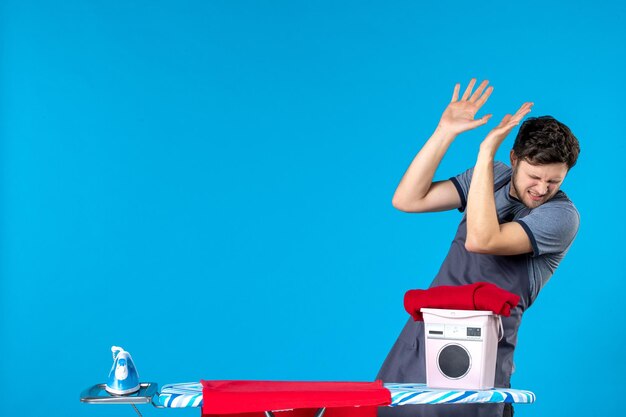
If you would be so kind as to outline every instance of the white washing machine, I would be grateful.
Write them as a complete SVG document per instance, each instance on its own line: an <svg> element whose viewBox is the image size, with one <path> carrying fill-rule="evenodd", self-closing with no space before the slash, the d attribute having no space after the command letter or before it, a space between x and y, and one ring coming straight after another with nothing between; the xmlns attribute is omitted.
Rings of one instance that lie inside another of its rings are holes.
<svg viewBox="0 0 626 417"><path fill-rule="evenodd" d="M498 341L503 333L501 318L490 311L434 309L422 308L424 323L426 344L425 349L427 378L426 379L427 386L431 388L458 389L490 389L494 387L497 350Z"/></svg>

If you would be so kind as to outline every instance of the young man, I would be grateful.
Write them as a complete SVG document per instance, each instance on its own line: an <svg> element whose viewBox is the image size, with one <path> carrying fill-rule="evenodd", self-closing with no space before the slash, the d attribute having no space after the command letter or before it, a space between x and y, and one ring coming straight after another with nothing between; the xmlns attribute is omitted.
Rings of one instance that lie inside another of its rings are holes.
<svg viewBox="0 0 626 417"><path fill-rule="evenodd" d="M459 100L460 83L455 86L452 99L445 110L435 131L416 156L405 173L393 197L393 207L406 212L427 212L457 209L465 212L447 256L431 286L470 284L479 281L491 282L506 290L521 296L520 304L503 321L505 333L498 347L495 386L510 387L510 378L513 371L513 353L517 340L517 332L523 312L531 305L572 244L579 226L579 214L567 196L559 189L569 169L575 165L579 151L578 141L568 127L549 116L529 119L522 124L510 155L511 168L493 160L497 150L508 134L530 111L533 103L524 103L514 115L506 115L497 127L490 131L480 145L476 163L473 168L448 180L433 182L435 172L445 153L458 134L488 123L491 113L479 119L473 119L493 91L484 80L472 94L476 79L472 79ZM424 323L409 319L382 366L377 377L386 382L425 382ZM380 407L379 416L433 416L496 417L512 415L512 406L500 404L462 404L390 407Z"/></svg>

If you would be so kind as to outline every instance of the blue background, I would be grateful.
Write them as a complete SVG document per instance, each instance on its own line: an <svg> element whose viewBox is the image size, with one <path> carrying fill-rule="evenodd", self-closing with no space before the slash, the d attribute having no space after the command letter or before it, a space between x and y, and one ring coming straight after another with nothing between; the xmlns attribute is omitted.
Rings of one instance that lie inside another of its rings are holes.
<svg viewBox="0 0 626 417"><path fill-rule="evenodd" d="M447 178L473 165L480 140L501 117L528 100L536 102L531 115L550 114L568 124L581 141L581 158L562 186L581 212L582 224L574 246L523 322L512 385L536 392L537 404L516 407L516 416L615 414L622 408L615 398L624 391L624 270L621 180L623 176L626 2L503 2L263 1L52 1L6 0L2 3L0 81L1 186L0 310L2 415L95 416L135 414L129 406L81 405L79 391L106 378L111 364L110 345L120 345L131 351L143 379L162 383L225 379L372 380L407 317L401 303L405 289L427 287L444 257L460 217L458 212L412 215L393 210L390 197L408 164L435 127L457 81L465 87L472 76L489 79L496 89L481 114L495 113L487 127L459 136L441 165L436 178ZM162 411L143 406L144 415L197 415L197 410ZM516 130L502 145L498 159L506 161Z"/></svg>

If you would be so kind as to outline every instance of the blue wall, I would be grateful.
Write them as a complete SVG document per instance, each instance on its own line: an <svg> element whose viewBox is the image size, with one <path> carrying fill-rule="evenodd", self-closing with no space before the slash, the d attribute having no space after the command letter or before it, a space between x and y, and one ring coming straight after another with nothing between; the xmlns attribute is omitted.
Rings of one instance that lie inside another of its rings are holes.
<svg viewBox="0 0 626 417"><path fill-rule="evenodd" d="M424 2L63 1L5 0L2 5L0 79L0 247L0 332L2 415L94 416L135 415L129 406L108 407L79 404L79 391L105 379L111 364L109 346L117 344L131 351L143 379L162 383L217 379L372 380L407 316L402 307L403 291L427 286L440 265L461 215L456 212L408 216L393 209L389 201L408 163L434 128L458 81L465 85L472 76L489 79L496 89L482 113L495 113L489 126L527 100L535 101L532 115L551 114L569 125L580 140L583 154L563 186L581 212L582 225L574 246L523 322L513 385L537 392L537 404L516 407L516 416L617 414L616 395L625 389L622 355L625 338L622 295L626 289L622 245L625 227L617 213L626 203L619 178L623 178L626 10L623 2L442 3ZM459 137L436 174L444 179L472 165L485 128ZM197 415L197 411L164 411L143 407L144 416ZM505 161L515 131L498 154Z"/></svg>

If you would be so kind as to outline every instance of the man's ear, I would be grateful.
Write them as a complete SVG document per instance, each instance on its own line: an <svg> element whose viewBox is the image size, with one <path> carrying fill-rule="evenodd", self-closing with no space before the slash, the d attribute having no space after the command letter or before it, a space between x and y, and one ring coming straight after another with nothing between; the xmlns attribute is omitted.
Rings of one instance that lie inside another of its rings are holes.
<svg viewBox="0 0 626 417"><path fill-rule="evenodd" d="M514 168L518 160L518 159L513 150L511 150L510 153L510 157L511 167Z"/></svg>

